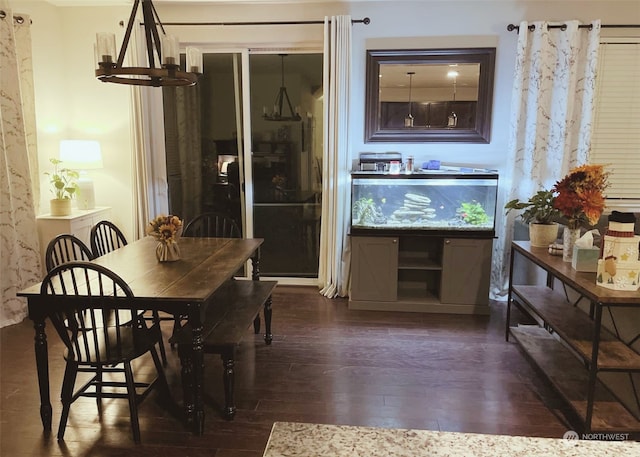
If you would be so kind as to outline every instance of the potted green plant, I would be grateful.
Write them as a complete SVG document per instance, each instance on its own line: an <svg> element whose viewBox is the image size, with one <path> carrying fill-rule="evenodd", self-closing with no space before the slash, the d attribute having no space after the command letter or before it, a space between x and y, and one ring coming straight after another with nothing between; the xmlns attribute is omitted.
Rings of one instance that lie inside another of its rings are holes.
<svg viewBox="0 0 640 457"><path fill-rule="evenodd" d="M66 216L71 214L71 200L77 194L79 187L77 181L79 174L77 171L61 167L62 161L55 158L50 158L50 162L53 164L54 168L53 172L45 172L44 174L49 176L52 187L52 191L55 197L54 199L50 200L50 210L52 216Z"/></svg>
<svg viewBox="0 0 640 457"><path fill-rule="evenodd" d="M549 190L540 190L526 201L523 202L518 199L511 200L505 206L506 214L513 210L523 210L520 216L523 222L529 225L529 233L531 245L535 247L547 247L557 239L558 233L558 226L557 219L561 217L561 213L554 207L554 202L556 197L553 191Z"/></svg>

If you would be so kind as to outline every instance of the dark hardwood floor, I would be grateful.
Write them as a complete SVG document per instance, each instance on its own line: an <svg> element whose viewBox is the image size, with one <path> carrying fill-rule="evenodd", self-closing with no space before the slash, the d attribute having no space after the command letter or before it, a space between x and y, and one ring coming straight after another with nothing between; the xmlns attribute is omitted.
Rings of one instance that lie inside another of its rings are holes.
<svg viewBox="0 0 640 457"><path fill-rule="evenodd" d="M192 436L170 410L167 400L154 392L139 408L143 445L135 446L131 436L127 401L107 400L100 418L94 400L81 398L72 406L64 443L55 440L60 411L59 392L64 366L61 342L48 324L51 393L54 412L52 436L44 437L39 415L39 399L33 347L33 329L29 320L0 330L1 359L0 452L2 456L154 456L261 457L274 421L290 421L550 437L559 438L571 427L561 420L563 404L526 360L514 343L504 341L504 303L492 303L491 316L472 316L356 311L348 311L346 299L330 300L320 296L314 288L278 287L273 299L273 344L269 347L249 329L238 353L236 387L237 414L233 421L222 420L220 412L223 396L220 358L211 354L206 356L207 417L204 436ZM167 345L169 362L166 368L175 404L181 403L178 357ZM152 372L150 360L145 360L137 372ZM166 322L165 333L169 333L172 322Z"/></svg>

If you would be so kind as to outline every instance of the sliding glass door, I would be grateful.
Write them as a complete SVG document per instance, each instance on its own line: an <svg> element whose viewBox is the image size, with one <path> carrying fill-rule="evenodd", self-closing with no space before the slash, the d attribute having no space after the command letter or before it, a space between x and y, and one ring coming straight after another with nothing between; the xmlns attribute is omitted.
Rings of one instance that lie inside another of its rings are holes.
<svg viewBox="0 0 640 457"><path fill-rule="evenodd" d="M187 88L163 88L164 115L169 207L171 213L180 215L187 221L203 212L222 212L234 218L243 229L243 236L264 238L260 268L260 275L285 278L316 278L318 273L322 155L322 54L253 54L245 51L237 53L204 53L204 72L196 86Z"/></svg>
<svg viewBox="0 0 640 457"><path fill-rule="evenodd" d="M322 156L322 54L249 54L251 116L251 149L250 160L253 194L253 236L265 239L262 251L261 274L266 276L289 277L317 277L319 248Z"/></svg>

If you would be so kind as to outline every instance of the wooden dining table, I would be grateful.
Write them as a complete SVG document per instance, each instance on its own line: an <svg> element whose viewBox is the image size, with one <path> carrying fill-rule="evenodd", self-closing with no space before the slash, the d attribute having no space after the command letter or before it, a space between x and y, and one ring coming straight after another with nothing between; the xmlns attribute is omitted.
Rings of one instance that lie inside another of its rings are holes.
<svg viewBox="0 0 640 457"><path fill-rule="evenodd" d="M147 236L92 261L115 272L125 280L133 292L136 307L149 310L157 310L185 317L192 330L192 357L181 359L185 418L188 426L197 434L203 434L205 417L202 392L204 376L203 362L202 316L207 306L215 306L214 293L250 259L252 263L252 280L259 280L259 252L263 239L195 238L180 238L181 259L173 262L158 262L155 255L157 240ZM52 407L50 403L47 337L44 322L53 310L70 306L68 299L63 296L41 295L39 283L21 291L17 295L27 298L29 317L34 322L35 336L35 353L41 403L40 413L45 433L51 433ZM113 308L117 308L121 302L114 300Z"/></svg>

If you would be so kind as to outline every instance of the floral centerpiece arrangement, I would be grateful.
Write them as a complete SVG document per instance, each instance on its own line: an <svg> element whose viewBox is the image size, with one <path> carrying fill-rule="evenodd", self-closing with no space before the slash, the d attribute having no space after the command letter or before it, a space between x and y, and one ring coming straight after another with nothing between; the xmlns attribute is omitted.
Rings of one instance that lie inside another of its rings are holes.
<svg viewBox="0 0 640 457"><path fill-rule="evenodd" d="M593 226L597 223L605 207L605 200L604 191L609 185L608 178L610 173L605 171L603 165L594 164L580 166L573 169L563 178L555 184L552 190L557 194L553 206L560 211L567 221L567 226L563 233L563 261L572 262L574 246L580 235L580 227L584 225Z"/></svg>
<svg viewBox="0 0 640 457"><path fill-rule="evenodd" d="M603 165L593 164L595 165L584 165L573 169L562 179L555 184L552 190L557 194L553 204L564 216L567 220L567 226L573 230L583 225L596 225L605 207L605 200L604 191L609 185L608 178L610 173L605 171Z"/></svg>
<svg viewBox="0 0 640 457"><path fill-rule="evenodd" d="M156 256L160 262L175 261L180 259L180 250L177 242L182 232L183 224L179 217L172 215L160 215L147 224L146 233L158 240L158 244L156 248Z"/></svg>

